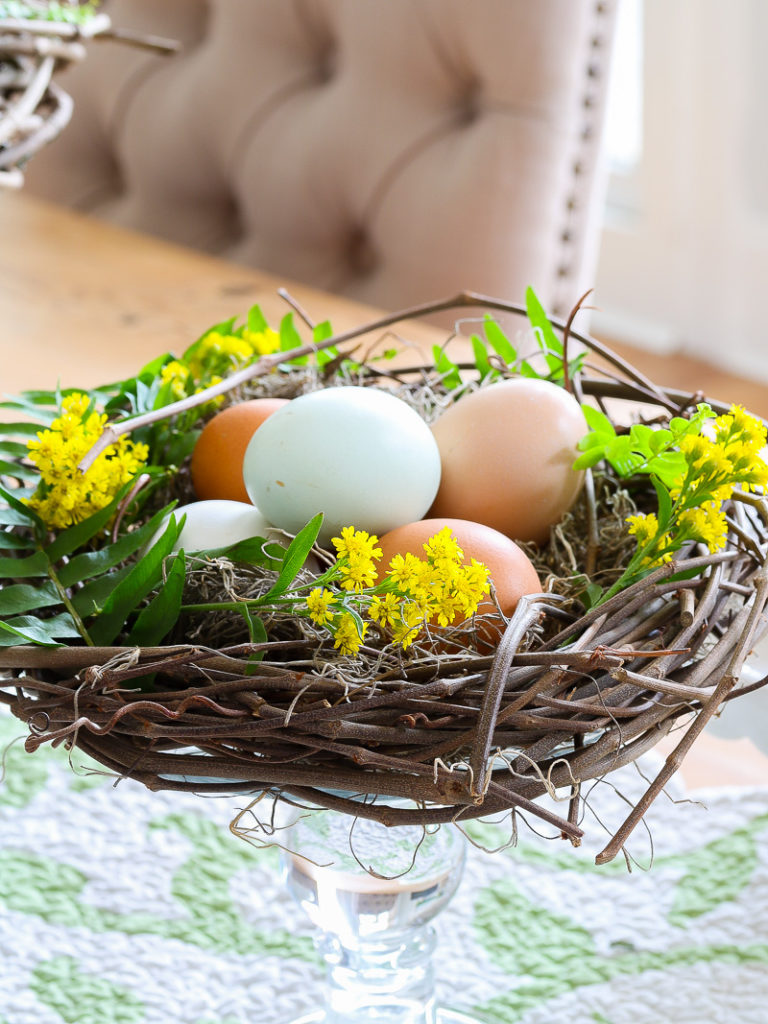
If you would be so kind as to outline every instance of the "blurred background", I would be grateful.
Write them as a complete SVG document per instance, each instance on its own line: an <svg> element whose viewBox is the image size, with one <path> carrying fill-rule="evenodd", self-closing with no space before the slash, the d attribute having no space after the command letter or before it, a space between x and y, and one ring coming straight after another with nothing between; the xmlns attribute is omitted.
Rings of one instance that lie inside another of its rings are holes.
<svg viewBox="0 0 768 1024"><path fill-rule="evenodd" d="M768 32L768 6L760 0L735 0L727 5L710 0L619 0L605 139L609 178L596 281L596 298L602 310L592 324L599 333L661 355L683 354L710 362L721 370L768 383L768 355L765 338L765 304L768 275L768 109L765 102L768 78L764 55Z"/></svg>
<svg viewBox="0 0 768 1024"><path fill-rule="evenodd" d="M480 0L470 8L456 0L392 0L364 5L344 0L105 0L101 8L119 25L178 38L184 51L170 59L107 42L90 44L88 59L60 77L76 105L71 125L27 165L24 193L383 308L394 309L468 288L518 301L531 283L549 311L563 318L585 288L594 285L592 329L661 383L736 399L768 417L768 357L763 334L768 248L767 3L761 0L584 0Z"/></svg>

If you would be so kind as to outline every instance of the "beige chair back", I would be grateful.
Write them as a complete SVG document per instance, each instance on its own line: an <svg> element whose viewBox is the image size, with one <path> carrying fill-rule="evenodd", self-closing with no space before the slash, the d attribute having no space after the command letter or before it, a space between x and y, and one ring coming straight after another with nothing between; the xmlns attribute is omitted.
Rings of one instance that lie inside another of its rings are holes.
<svg viewBox="0 0 768 1024"><path fill-rule="evenodd" d="M73 124L27 170L29 191L77 206L113 221L384 307L394 308L470 289L519 300L530 283L553 312L564 313L593 279L604 181L599 154L616 0L247 0L114 0L106 6L115 23L183 39L184 53L168 59L108 42L93 44L88 60L61 80L76 100Z"/></svg>

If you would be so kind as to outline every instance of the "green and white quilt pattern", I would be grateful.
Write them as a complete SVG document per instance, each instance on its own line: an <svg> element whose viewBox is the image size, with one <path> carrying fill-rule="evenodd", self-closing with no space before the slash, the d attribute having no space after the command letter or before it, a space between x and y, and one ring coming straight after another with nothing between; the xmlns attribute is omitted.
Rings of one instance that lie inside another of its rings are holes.
<svg viewBox="0 0 768 1024"><path fill-rule="evenodd" d="M256 849L230 835L227 826L241 804L233 798L211 800L176 794L152 794L137 785L94 774L78 754L71 770L64 751L45 749L30 757L19 742L8 748L0 791L0 1024L282 1024L318 1005L322 974L310 927L280 888L275 851ZM605 837L593 814L610 827L624 818L627 804L646 784L631 767L590 792L589 841L577 852L559 841L545 841L521 826L519 845L491 855L471 847L464 884L439 921L438 979L442 1001L494 1024L764 1024L768 1019L768 788L712 791L687 801L678 788L658 800L648 819L656 858L648 871L650 845L646 832L638 833L632 849L639 865L629 874L623 861L597 869L592 862ZM507 833L497 825L477 825L471 835L487 848L503 845ZM21 733L20 724L0 710L0 749Z"/></svg>

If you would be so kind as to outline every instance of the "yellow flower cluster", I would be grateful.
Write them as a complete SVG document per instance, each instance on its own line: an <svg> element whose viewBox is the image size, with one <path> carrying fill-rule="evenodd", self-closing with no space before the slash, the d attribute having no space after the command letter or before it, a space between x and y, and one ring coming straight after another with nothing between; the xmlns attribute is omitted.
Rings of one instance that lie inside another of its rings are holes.
<svg viewBox="0 0 768 1024"><path fill-rule="evenodd" d="M78 464L99 438L107 419L106 415L91 410L88 395L74 392L63 399L61 415L52 421L49 429L37 433L36 438L28 442L28 458L39 470L41 479L36 492L26 501L51 530L62 529L87 518L110 503L120 488L142 469L148 456L147 446L130 440L123 436L101 453L85 474L79 473Z"/></svg>
<svg viewBox="0 0 768 1024"><path fill-rule="evenodd" d="M463 564L464 554L447 526L424 543L425 558L409 553L394 556L380 582L376 582L380 575L376 563L382 556L377 537L350 527L343 528L340 536L331 540L337 552L337 561L332 574L343 593L338 594L324 587L315 587L307 597L308 616L317 624L328 627L334 634L336 647L346 654L356 654L363 642L369 625L349 612L346 603L354 594L362 613L391 635L392 642L398 644L405 650L412 644L428 621L432 620L443 626L472 617L483 597L490 592L489 570L473 558L467 566Z"/></svg>
<svg viewBox="0 0 768 1024"><path fill-rule="evenodd" d="M187 388L191 376L189 368L178 360L172 360L161 369L161 380L163 384L168 384L173 398L177 400L183 399L187 394Z"/></svg>
<svg viewBox="0 0 768 1024"><path fill-rule="evenodd" d="M243 330L241 336L211 331L204 337L189 360L189 369L193 377L198 381L211 372L225 373L243 365L258 357L276 352L280 347L279 335L271 327L261 331Z"/></svg>
<svg viewBox="0 0 768 1024"><path fill-rule="evenodd" d="M707 433L685 435L678 444L686 463L686 470L678 479L669 493L673 501L672 514L663 531L655 514L630 516L627 520L630 534L636 535L642 564L648 566L657 565L670 560L674 551L690 540L706 544L711 553L725 548L728 529L727 519L722 507L737 486L747 490L768 485L768 465L762 453L766 443L766 427L760 420L748 414L741 406L732 405L728 413L715 418Z"/></svg>
<svg viewBox="0 0 768 1024"><path fill-rule="evenodd" d="M375 562L382 557L382 550L378 546L378 538L363 531L356 531L352 526L342 528L341 537L332 538L332 542L337 552L337 564L341 580L340 584L343 589L361 593L365 588L372 587L376 582L378 571Z"/></svg>

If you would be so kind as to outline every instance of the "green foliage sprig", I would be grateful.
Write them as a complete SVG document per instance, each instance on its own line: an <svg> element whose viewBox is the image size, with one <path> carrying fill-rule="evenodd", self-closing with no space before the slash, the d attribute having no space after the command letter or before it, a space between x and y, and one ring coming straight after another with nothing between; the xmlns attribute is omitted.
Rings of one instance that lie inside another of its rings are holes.
<svg viewBox="0 0 768 1024"><path fill-rule="evenodd" d="M183 606L186 613L239 612L245 619L254 641L267 635L255 614L276 610L307 618L330 632L341 655L355 655L362 648L371 621L396 644L406 651L421 633L429 619L443 627L472 617L490 589L489 570L473 558L468 565L463 564L464 552L447 526L423 543L424 555L395 555L383 573L376 564L383 554L376 536L347 525L331 541L337 552L336 562L309 583L291 586L304 564L321 528L323 516L320 512L298 533L281 559L278 577L264 596L236 601L220 601Z"/></svg>
<svg viewBox="0 0 768 1024"><path fill-rule="evenodd" d="M63 2L35 2L35 0L0 0L0 18L24 20L33 20L77 24L84 24L95 15L100 4L100 0L88 0L88 2L76 4Z"/></svg>
<svg viewBox="0 0 768 1024"><path fill-rule="evenodd" d="M543 372L538 371L531 358L521 355L492 315L486 314L483 319L483 337L476 333L470 337L474 358L474 367L481 380L493 381L514 374L529 378L549 380L558 383L564 383L566 372L566 355L563 343L555 331L533 289L529 287L526 291L526 312L538 353L546 368ZM433 346L433 356L436 370L440 373L444 385L450 390L461 388L464 384L459 364L449 357L444 347ZM567 370L569 378L580 370L584 359L584 353L579 353L568 360Z"/></svg>
<svg viewBox="0 0 768 1024"><path fill-rule="evenodd" d="M760 420L747 414L741 406L733 405L727 414L717 416L708 404L700 403L691 418L672 417L667 428L636 424L626 433L618 435L610 420L599 410L585 406L583 411L591 430L578 444L582 454L575 463L576 469L586 469L605 459L620 477L627 478L637 474L649 475L657 496L657 511L627 517L629 532L637 538L637 548L618 580L603 594L587 591L592 604L600 604L674 556L688 542L704 543L712 553L725 547L729 527L723 506L737 486L747 490L768 485L768 465L761 453L766 443L766 427Z"/></svg>

